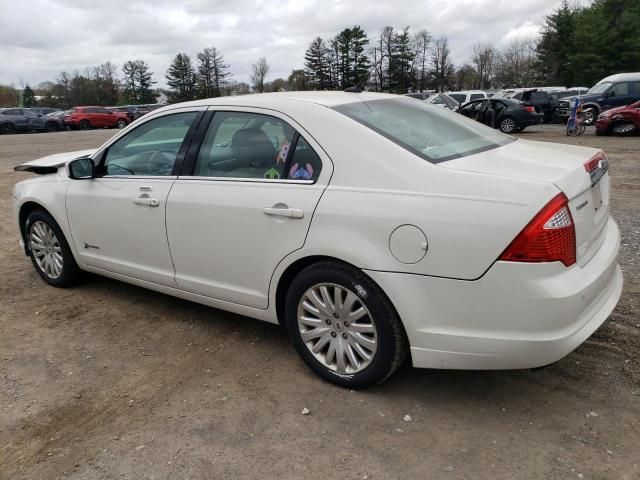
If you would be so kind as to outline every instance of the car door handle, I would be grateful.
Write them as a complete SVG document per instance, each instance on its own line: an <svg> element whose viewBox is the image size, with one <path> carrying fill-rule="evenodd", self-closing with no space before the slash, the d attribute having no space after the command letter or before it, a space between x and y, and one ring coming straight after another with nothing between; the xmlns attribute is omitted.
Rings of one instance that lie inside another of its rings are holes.
<svg viewBox="0 0 640 480"><path fill-rule="evenodd" d="M134 203L138 205L142 205L152 207L158 207L160 203L158 199L153 198L146 196L142 196L134 199Z"/></svg>
<svg viewBox="0 0 640 480"><path fill-rule="evenodd" d="M266 215L275 216L281 216L289 218L297 219L301 219L304 217L304 213L302 209L290 208L266 207L263 211Z"/></svg>

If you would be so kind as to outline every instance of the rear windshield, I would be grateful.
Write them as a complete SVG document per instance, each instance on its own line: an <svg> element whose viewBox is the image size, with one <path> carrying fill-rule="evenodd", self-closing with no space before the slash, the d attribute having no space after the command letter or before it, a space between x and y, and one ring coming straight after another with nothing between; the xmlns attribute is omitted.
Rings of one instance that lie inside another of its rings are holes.
<svg viewBox="0 0 640 480"><path fill-rule="evenodd" d="M407 98L396 98L351 103L334 107L335 110L357 121L398 144L413 153L433 163L459 158L495 148L511 143L515 139L456 113Z"/></svg>

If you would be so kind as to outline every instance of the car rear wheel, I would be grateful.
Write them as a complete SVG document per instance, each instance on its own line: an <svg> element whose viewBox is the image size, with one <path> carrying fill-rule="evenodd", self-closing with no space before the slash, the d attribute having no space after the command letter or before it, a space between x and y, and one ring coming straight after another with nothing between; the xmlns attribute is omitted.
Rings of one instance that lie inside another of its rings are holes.
<svg viewBox="0 0 640 480"><path fill-rule="evenodd" d="M633 122L621 122L616 124L612 127L612 131L615 135L626 136L634 134L637 128Z"/></svg>
<svg viewBox="0 0 640 480"><path fill-rule="evenodd" d="M82 130L88 130L92 128L91 124L88 120L84 119L86 120L81 120L79 123L79 128Z"/></svg>
<svg viewBox="0 0 640 480"><path fill-rule="evenodd" d="M321 262L306 268L293 280L286 297L285 310L285 321L290 338L301 357L316 374L337 385L350 388L363 388L380 383L386 379L402 364L407 355L408 344L401 322L395 309L382 290L364 273L350 266L335 262Z"/></svg>
<svg viewBox="0 0 640 480"><path fill-rule="evenodd" d="M510 134L516 132L518 128L517 122L511 117L504 117L500 122L500 129L503 133Z"/></svg>
<svg viewBox="0 0 640 480"><path fill-rule="evenodd" d="M4 123L0 125L0 133L5 134L11 134L15 133L15 127L10 123Z"/></svg>
<svg viewBox="0 0 640 480"><path fill-rule="evenodd" d="M45 126L45 130L48 132L54 132L58 130L58 129L57 125L53 122L48 122Z"/></svg>
<svg viewBox="0 0 640 480"><path fill-rule="evenodd" d="M24 226L25 238L30 258L37 272L48 284L58 287L67 287L76 283L80 276L80 270L71 252L68 244L60 228L54 219L46 212L42 210L35 210L28 216Z"/></svg>
<svg viewBox="0 0 640 480"><path fill-rule="evenodd" d="M121 119L119 120L118 120L116 124L116 128L120 129L124 129L127 125L127 123L125 120Z"/></svg>

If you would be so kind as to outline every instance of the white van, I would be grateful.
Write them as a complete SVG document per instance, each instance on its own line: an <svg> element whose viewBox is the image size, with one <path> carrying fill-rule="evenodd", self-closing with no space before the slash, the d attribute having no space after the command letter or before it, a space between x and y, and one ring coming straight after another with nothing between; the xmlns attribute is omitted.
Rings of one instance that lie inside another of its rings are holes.
<svg viewBox="0 0 640 480"><path fill-rule="evenodd" d="M478 90L470 90L466 91L447 92L447 94L456 100L461 105L473 100L480 99L489 98L485 91Z"/></svg>

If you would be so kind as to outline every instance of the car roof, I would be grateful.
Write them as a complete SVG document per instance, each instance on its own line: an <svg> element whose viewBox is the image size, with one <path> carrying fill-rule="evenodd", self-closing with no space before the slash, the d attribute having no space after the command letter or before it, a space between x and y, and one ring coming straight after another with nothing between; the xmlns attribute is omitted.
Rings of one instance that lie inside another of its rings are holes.
<svg viewBox="0 0 640 480"><path fill-rule="evenodd" d="M613 75L606 77L598 82L596 83L598 84L606 82L623 81L629 81L640 80L640 72L632 72L628 73L622 73Z"/></svg>
<svg viewBox="0 0 640 480"><path fill-rule="evenodd" d="M276 107L284 102L291 101L311 103L327 107L332 107L349 103L380 99L401 98L401 96L389 94L366 92L359 93L327 91L298 91L294 92L279 92L220 97L199 100L187 102L178 105L183 106L198 106L221 105L245 106ZM173 104L174 109L177 104Z"/></svg>

